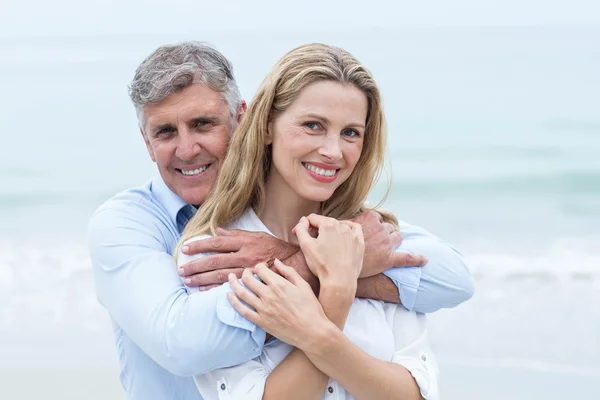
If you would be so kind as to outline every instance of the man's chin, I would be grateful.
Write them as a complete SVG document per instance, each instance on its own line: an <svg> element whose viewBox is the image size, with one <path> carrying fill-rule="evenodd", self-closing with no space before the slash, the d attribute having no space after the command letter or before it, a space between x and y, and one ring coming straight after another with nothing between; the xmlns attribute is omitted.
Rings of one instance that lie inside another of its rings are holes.
<svg viewBox="0 0 600 400"><path fill-rule="evenodd" d="M208 191L203 191L201 192L189 193L184 193L180 196L185 203L197 206L201 205L205 200L208 195Z"/></svg>

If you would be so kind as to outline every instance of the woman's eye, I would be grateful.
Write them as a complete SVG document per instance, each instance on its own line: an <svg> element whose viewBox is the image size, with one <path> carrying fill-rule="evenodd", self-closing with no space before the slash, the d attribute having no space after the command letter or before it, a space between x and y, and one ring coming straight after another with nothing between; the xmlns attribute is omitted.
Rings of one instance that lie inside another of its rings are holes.
<svg viewBox="0 0 600 400"><path fill-rule="evenodd" d="M344 136L352 138L356 138L360 136L360 135L356 130L348 129L349 130L344 130L342 133Z"/></svg>
<svg viewBox="0 0 600 400"><path fill-rule="evenodd" d="M308 128L312 130L315 130L319 128L319 124L316 122L306 122L304 125Z"/></svg>

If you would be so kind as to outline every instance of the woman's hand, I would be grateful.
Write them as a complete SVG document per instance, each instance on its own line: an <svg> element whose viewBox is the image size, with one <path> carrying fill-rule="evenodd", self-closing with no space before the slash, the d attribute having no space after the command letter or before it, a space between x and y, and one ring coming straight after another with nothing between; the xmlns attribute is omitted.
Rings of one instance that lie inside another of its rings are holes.
<svg viewBox="0 0 600 400"><path fill-rule="evenodd" d="M321 305L315 296L310 286L295 270L276 259L274 265L276 272L272 271L263 263L257 265L254 269L246 269L242 275L242 281L247 289L241 285L234 274L229 274L229 282L233 292L228 292L228 298L234 308L243 316L263 329L268 333L297 348L304 349L319 340L319 336L328 330L332 324L326 316ZM262 282L253 276L253 272L261 278Z"/></svg>
<svg viewBox="0 0 600 400"><path fill-rule="evenodd" d="M322 285L328 282L355 287L362 268L364 256L364 240L361 225L350 221L338 221L332 218L312 214L307 217L303 217L293 230L297 237L307 263L312 272L318 277ZM316 238L310 235L311 226L319 231Z"/></svg>

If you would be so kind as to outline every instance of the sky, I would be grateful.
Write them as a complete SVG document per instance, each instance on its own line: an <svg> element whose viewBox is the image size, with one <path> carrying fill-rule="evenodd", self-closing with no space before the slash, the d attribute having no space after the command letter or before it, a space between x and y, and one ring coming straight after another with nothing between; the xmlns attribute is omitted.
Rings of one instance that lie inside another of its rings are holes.
<svg viewBox="0 0 600 400"><path fill-rule="evenodd" d="M253 29L272 31L348 31L378 28L389 29L440 27L551 26L600 26L600 1L596 0L355 0L305 0L287 4L282 0L215 0L210 2L199 0L53 0L3 0L0 9L0 38L30 36L36 37L80 35L85 36L132 34L168 34L197 33L209 31L235 31Z"/></svg>

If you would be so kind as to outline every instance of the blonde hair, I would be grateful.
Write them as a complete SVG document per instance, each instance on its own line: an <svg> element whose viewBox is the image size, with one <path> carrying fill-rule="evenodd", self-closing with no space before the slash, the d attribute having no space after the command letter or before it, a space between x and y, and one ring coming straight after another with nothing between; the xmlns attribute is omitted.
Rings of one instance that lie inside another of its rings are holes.
<svg viewBox="0 0 600 400"><path fill-rule="evenodd" d="M320 81L332 81L355 86L366 95L368 103L368 109L362 153L350 177L336 189L331 198L322 203L320 214L338 219L350 219L369 209L376 209L383 201L373 208L369 208L364 205L367 195L382 173L386 144L386 128L379 90L370 72L349 53L341 48L322 44L308 44L293 49L280 59L264 80L249 107L247 112L232 138L213 190L184 230L180 244L193 237L211 232L215 236L215 229L239 218L248 207L253 207L259 214L264 204L266 179L271 167L271 146L267 144L268 123L291 104L305 87ZM379 210L386 221L397 224L395 216Z"/></svg>

